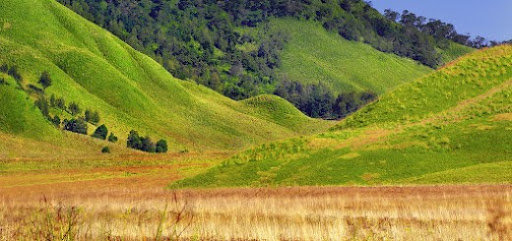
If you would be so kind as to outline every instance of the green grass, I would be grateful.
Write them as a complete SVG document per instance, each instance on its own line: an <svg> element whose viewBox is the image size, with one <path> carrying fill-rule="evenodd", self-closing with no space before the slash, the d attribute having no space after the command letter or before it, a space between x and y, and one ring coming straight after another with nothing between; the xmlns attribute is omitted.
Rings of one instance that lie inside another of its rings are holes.
<svg viewBox="0 0 512 241"><path fill-rule="evenodd" d="M317 23L292 19L272 19L270 25L271 31L281 31L290 37L281 54L282 64L278 72L292 81L296 81L306 84L315 84L319 82L327 84L335 94L344 91L354 91L372 90L380 94L385 92L400 84L408 82L420 77L433 70L412 60L381 52L364 43L345 40L335 32L329 32Z"/></svg>
<svg viewBox="0 0 512 241"><path fill-rule="evenodd" d="M356 113L328 132L314 136L298 138L262 145L240 153L202 174L171 184L172 188L193 187L261 186L310 185L354 185L431 184L482 183L511 183L510 170L512 159L512 80L512 46L501 46L476 52L422 79L403 85Z"/></svg>
<svg viewBox="0 0 512 241"><path fill-rule="evenodd" d="M466 55L475 51L473 48L456 43L450 41L446 49L440 49L436 50L441 54L443 64L447 64L453 61L462 56Z"/></svg>
<svg viewBox="0 0 512 241"><path fill-rule="evenodd" d="M155 139L164 138L169 141L171 150L237 149L271 140L279 139L318 132L329 127L332 123L308 118L281 99L270 98L256 107L245 102L236 102L204 87L174 78L162 67L150 58L136 51L109 33L82 18L54 1L48 0L14 0L0 2L0 62L18 66L24 80L23 85L37 84L38 77L44 71L48 71L53 79L53 85L46 90L47 96L54 94L58 97L64 97L67 103L75 101L84 109L88 108L99 111L103 123L120 138L122 144L131 128L137 130L144 135L150 135ZM37 138L48 133L55 132L50 125L32 106L33 101L16 89L14 84L0 90L7 93L0 98L12 98L8 101L0 101L0 131L17 135L21 132L26 133L25 137ZM289 110L285 118L278 119L279 113L268 112L273 110L280 111L284 109Z"/></svg>

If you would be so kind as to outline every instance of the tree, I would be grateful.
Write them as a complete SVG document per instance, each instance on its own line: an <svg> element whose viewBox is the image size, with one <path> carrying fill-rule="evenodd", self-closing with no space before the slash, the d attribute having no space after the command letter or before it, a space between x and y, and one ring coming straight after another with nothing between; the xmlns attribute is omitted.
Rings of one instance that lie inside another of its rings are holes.
<svg viewBox="0 0 512 241"><path fill-rule="evenodd" d="M71 102L68 108L69 112L74 116L75 116L81 113L81 110L78 104L74 102Z"/></svg>
<svg viewBox="0 0 512 241"><path fill-rule="evenodd" d="M55 115L51 120L52 123L58 128L59 128L61 124L61 120L59 116Z"/></svg>
<svg viewBox="0 0 512 241"><path fill-rule="evenodd" d="M55 106L60 109L63 110L65 110L66 107L65 100L61 97L57 98L56 101Z"/></svg>
<svg viewBox="0 0 512 241"><path fill-rule="evenodd" d="M141 150L142 146L142 141L137 131L131 130L128 136L127 141L127 146L128 148L137 149Z"/></svg>
<svg viewBox="0 0 512 241"><path fill-rule="evenodd" d="M386 9L384 12L384 16L387 17L385 18L393 22L396 22L400 16L401 15L397 12L390 9Z"/></svg>
<svg viewBox="0 0 512 241"><path fill-rule="evenodd" d="M51 86L52 82L51 78L48 72L46 71L44 71L41 75L39 81L43 88L44 89L49 88L47 87Z"/></svg>
<svg viewBox="0 0 512 241"><path fill-rule="evenodd" d="M2 64L0 67L0 72L7 73L9 69L8 65L6 64Z"/></svg>
<svg viewBox="0 0 512 241"><path fill-rule="evenodd" d="M88 109L85 112L85 120L90 123L95 125L99 123L100 119L99 113L96 111L94 111L94 112Z"/></svg>
<svg viewBox="0 0 512 241"><path fill-rule="evenodd" d="M168 150L168 148L166 140L162 140L164 139L160 140L156 143L156 153L166 153Z"/></svg>
<svg viewBox="0 0 512 241"><path fill-rule="evenodd" d="M150 137L148 136L141 138L142 146L141 150L152 153L155 152L156 148L155 144L152 142Z"/></svg>
<svg viewBox="0 0 512 241"><path fill-rule="evenodd" d="M17 82L18 80L18 82L22 80L22 76L21 75L18 71L17 67L15 66L11 66L8 71L8 74L13 77Z"/></svg>
<svg viewBox="0 0 512 241"><path fill-rule="evenodd" d="M49 106L48 102L44 96L42 96L37 99L39 100L36 100L35 104L40 110L43 115L43 116L48 117L49 115Z"/></svg>
<svg viewBox="0 0 512 241"><path fill-rule="evenodd" d="M102 148L101 152L104 153L110 153L110 148L106 146Z"/></svg>
<svg viewBox="0 0 512 241"><path fill-rule="evenodd" d="M52 107L56 107L56 98L54 94L52 94L50 98L50 106Z"/></svg>
<svg viewBox="0 0 512 241"><path fill-rule="evenodd" d="M118 138L112 133L111 132L108 138L108 141L114 143L118 141Z"/></svg>
<svg viewBox="0 0 512 241"><path fill-rule="evenodd" d="M79 118L77 119L65 120L64 123L64 130L72 132L86 135L87 133L87 124L83 118Z"/></svg>
<svg viewBox="0 0 512 241"><path fill-rule="evenodd" d="M108 130L106 126L104 125L102 125L98 127L93 134L92 137L104 140L106 140L108 134Z"/></svg>

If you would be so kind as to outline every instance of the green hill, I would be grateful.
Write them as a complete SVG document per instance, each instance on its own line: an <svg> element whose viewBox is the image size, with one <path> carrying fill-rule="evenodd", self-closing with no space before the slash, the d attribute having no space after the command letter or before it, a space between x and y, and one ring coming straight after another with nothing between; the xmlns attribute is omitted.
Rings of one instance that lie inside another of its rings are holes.
<svg viewBox="0 0 512 241"><path fill-rule="evenodd" d="M439 48L436 50L441 54L442 62L446 64L447 64L457 59L458 58L475 51L473 48L456 43L452 42L449 42L448 47L443 49Z"/></svg>
<svg viewBox="0 0 512 241"><path fill-rule="evenodd" d="M55 135L65 139L69 134L56 131L34 106L34 96L27 94L19 88L28 89L40 86L37 82L42 72L48 71L53 81L52 85L44 91L47 98L53 94L58 97L63 97L67 103L76 102L83 110L90 109L98 111L104 124L121 138L122 144L131 128L155 138L166 138L173 150L192 149L238 149L251 144L303 134L310 134L329 127L331 123L308 118L282 100L274 97L266 97L256 105L245 102L236 102L202 86L174 78L162 67L150 58L136 51L116 37L91 23L54 1L50 0L14 0L0 2L0 63L17 67L23 78L19 87L13 79L8 79L11 84L0 87L2 101L0 103L0 129L5 135L42 140L48 135ZM272 110L281 111L288 110L286 118L280 118ZM52 108L51 114L67 115ZM0 146L5 147L6 143L2 142Z"/></svg>
<svg viewBox="0 0 512 241"><path fill-rule="evenodd" d="M270 143L243 152L202 174L173 184L172 187L264 186L299 185L327 185L354 184L358 185L385 184L500 183L511 183L512 174L509 170L512 165L512 62L512 46L506 45L475 52L423 78L401 86L352 115L330 131L319 135Z"/></svg>
<svg viewBox="0 0 512 241"><path fill-rule="evenodd" d="M336 95L343 91L360 91L371 90L380 94L400 84L414 80L432 71L432 69L410 59L397 56L393 54L383 53L364 43L345 40L336 33L327 31L319 23L280 18L271 20L270 25L273 32L282 31L288 36L288 40L281 54L282 64L277 74L286 76L285 78L305 84L315 84L322 82L329 86Z"/></svg>

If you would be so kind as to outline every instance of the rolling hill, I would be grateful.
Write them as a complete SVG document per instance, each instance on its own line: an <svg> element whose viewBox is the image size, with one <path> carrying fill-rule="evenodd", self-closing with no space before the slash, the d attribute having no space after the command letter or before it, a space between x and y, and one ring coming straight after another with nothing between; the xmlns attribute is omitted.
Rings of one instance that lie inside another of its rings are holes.
<svg viewBox="0 0 512 241"><path fill-rule="evenodd" d="M94 149L107 144L78 135L57 131L43 116L34 105L34 96L21 89L40 89L38 82L40 74L47 70L54 83L44 91L47 98L53 95L63 98L67 103L76 102L83 109L97 110L102 118L100 124L104 124L120 138L120 144L124 142L129 131L133 129L155 138L165 138L170 142L171 150L209 150L222 149L233 150L270 140L314 133L329 127L332 123L308 118L283 99L272 96L257 97L241 102L236 102L209 89L193 83L176 79L152 59L136 51L116 37L52 0L16 0L0 2L0 65L16 66L23 79L17 84L15 80L2 73L9 84L0 86L0 128L2 141L0 147L8 156L30 152L30 149L23 149L24 142L36 145L47 143L57 154L76 144L78 150L85 143L92 144ZM52 108L50 114L67 114ZM90 125L89 134L96 128Z"/></svg>
<svg viewBox="0 0 512 241"><path fill-rule="evenodd" d="M512 174L509 170L512 166L512 46L504 45L475 52L456 61L425 77L411 83L405 84L384 95L378 100L355 113L327 132L310 137L295 138L266 144L241 153L202 174L174 183L171 187L268 186L303 185L360 185L478 183L511 183Z"/></svg>
<svg viewBox="0 0 512 241"><path fill-rule="evenodd" d="M316 84L320 82L328 85L335 95L341 92L370 90L382 94L396 86L413 80L430 73L432 69L410 59L379 51L369 45L360 42L344 40L337 33L329 32L318 23L309 21L301 21L289 18L280 18L270 20L271 32L282 31L289 37L281 54L282 64L277 73L290 80L300 82L304 84Z"/></svg>

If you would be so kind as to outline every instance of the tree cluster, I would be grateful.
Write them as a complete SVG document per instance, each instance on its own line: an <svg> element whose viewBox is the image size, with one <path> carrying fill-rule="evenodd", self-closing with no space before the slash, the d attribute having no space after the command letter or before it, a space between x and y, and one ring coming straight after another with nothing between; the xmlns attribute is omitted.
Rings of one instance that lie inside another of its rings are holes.
<svg viewBox="0 0 512 241"><path fill-rule="evenodd" d="M309 116L317 118L334 119L340 119L359 109L368 103L376 99L377 95L371 91L357 92L345 92L335 96L323 83L304 85L298 82L282 81L278 86L275 92L275 94L289 100L303 112Z"/></svg>
<svg viewBox="0 0 512 241"><path fill-rule="evenodd" d="M64 128L64 130L80 134L87 135L87 133L88 127L86 122L83 117L82 119L81 117L79 118L73 118L69 120L65 119L63 122Z"/></svg>
<svg viewBox="0 0 512 241"><path fill-rule="evenodd" d="M127 140L127 147L130 148L139 150L152 153L164 153L168 151L167 141L163 140L159 140L156 144L153 142L149 136L144 137L139 135L137 131L132 130L129 134Z"/></svg>

